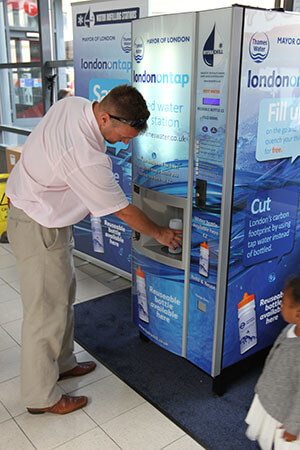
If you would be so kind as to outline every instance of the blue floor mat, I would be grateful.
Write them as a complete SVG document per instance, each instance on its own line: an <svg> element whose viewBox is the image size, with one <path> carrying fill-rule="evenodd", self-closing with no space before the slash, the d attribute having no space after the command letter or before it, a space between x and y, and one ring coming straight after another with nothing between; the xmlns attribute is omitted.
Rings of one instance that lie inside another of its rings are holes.
<svg viewBox="0 0 300 450"><path fill-rule="evenodd" d="M152 342L144 342L140 337L139 332L132 322L131 315L131 289L126 289L121 291L75 305L75 340L99 361L202 445L207 449L216 450L253 450L258 448L256 443L249 441L245 436L246 425L244 420L253 397L254 387L262 368L262 361L240 372L238 376L230 377L225 394L219 397L212 392L212 378L186 360L167 351Z"/></svg>

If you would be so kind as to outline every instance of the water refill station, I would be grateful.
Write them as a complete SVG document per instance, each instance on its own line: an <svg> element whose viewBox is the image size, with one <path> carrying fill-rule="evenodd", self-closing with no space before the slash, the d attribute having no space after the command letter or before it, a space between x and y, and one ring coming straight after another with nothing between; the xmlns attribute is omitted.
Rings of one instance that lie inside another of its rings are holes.
<svg viewBox="0 0 300 450"><path fill-rule="evenodd" d="M151 114L147 132L133 141L133 202L160 224L167 227L171 218L183 222L183 248L181 254L173 254L149 237L137 234L133 243L133 319L141 334L168 350L189 360L219 381L224 369L272 344L284 324L280 311L284 284L290 275L300 275L300 227L299 218L300 150L300 76L299 66L300 38L300 14L233 6L223 9L143 18L132 23L132 83L146 97Z"/></svg>

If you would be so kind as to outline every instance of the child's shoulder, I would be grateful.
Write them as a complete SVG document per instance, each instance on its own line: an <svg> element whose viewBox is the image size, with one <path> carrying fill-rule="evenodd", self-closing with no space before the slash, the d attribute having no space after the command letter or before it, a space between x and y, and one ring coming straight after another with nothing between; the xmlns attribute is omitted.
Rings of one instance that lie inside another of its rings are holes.
<svg viewBox="0 0 300 450"><path fill-rule="evenodd" d="M274 343L274 345L278 343L279 342L283 341L284 339L288 337L288 333L289 331L293 326L293 324L287 324L281 331L276 339Z"/></svg>
<svg viewBox="0 0 300 450"><path fill-rule="evenodd" d="M289 324L287 325L286 325L278 336L273 345L273 347L277 348L280 344L284 343L286 346L287 344L289 348L298 348L300 345L300 341L299 337L298 340L294 330L295 326L294 324ZM300 357L300 352L299 355Z"/></svg>
<svg viewBox="0 0 300 450"><path fill-rule="evenodd" d="M288 330L294 325L290 324L286 324L288 325L285 325L283 329L281 331L278 337L286 337Z"/></svg>

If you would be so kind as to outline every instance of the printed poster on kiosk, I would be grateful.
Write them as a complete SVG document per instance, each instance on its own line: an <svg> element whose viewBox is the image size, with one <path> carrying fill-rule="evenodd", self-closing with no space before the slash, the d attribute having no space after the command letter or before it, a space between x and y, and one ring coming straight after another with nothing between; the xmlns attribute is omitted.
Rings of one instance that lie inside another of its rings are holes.
<svg viewBox="0 0 300 450"><path fill-rule="evenodd" d="M187 349L187 358L207 372L211 372L213 346L218 266L220 226L226 122L227 118L226 112L228 96L228 84L229 78L228 71L230 55L230 38L232 26L232 8L228 8L212 11L199 12L198 60L197 77L197 89L195 123L194 167L194 189L192 223L190 279L188 314ZM206 182L206 204L205 208L198 207L195 195L200 180Z"/></svg>
<svg viewBox="0 0 300 450"><path fill-rule="evenodd" d="M184 271L159 263L152 259L146 257L134 249L133 268L134 287L133 292L133 306L132 310L133 320L140 331L157 344L166 349L178 355L182 355L183 323L184 293Z"/></svg>
<svg viewBox="0 0 300 450"><path fill-rule="evenodd" d="M74 38L75 95L87 98L92 101L99 101L114 87L121 84L131 84L131 22L147 15L147 0L139 0L127 1L121 0L79 3L72 5ZM110 215L102 218L93 218L88 216L74 227L75 241L75 248L120 269L131 273L131 229L114 215ZM113 170L116 179L125 193L129 201L131 200L131 144L118 143L114 145L107 143L107 153L112 160Z"/></svg>
<svg viewBox="0 0 300 450"><path fill-rule="evenodd" d="M132 76L133 84L145 97L151 114L146 132L135 140L133 146L133 175L134 189L146 188L157 195L156 200L148 200L156 213L165 212L161 220L165 220L169 213L169 209L160 208L159 198L163 198L165 193L174 196L173 207L177 200L184 201L181 197L187 197L189 150L191 82L193 61L195 26L195 14L188 13L144 19L133 23L133 69ZM182 356L184 303L184 270L144 255L133 247L133 321L140 331L160 346ZM166 250L169 259L173 258ZM181 209L175 207L171 210Z"/></svg>
<svg viewBox="0 0 300 450"><path fill-rule="evenodd" d="M280 310L284 285L289 278L300 274L299 196L300 172L299 146L300 140L300 73L299 62L300 40L300 20L299 15L248 9L245 14L242 63L234 186L228 286L224 343L223 368L272 344L285 323L281 317Z"/></svg>
<svg viewBox="0 0 300 450"><path fill-rule="evenodd" d="M133 60L133 71L132 76L133 84L143 95L147 100L148 108L151 114L148 123L148 130L136 140L133 162L133 182L141 186L161 192L180 197L187 197L187 189L189 154L190 106L191 86L193 29L191 25L191 13L158 17L155 22L149 20L152 26L147 27L147 20L134 23Z"/></svg>

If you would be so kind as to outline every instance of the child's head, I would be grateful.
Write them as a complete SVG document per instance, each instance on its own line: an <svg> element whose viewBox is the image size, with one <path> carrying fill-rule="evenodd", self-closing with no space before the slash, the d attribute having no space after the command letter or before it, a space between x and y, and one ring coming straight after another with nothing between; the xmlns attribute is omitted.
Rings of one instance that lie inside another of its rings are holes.
<svg viewBox="0 0 300 450"><path fill-rule="evenodd" d="M295 324L300 325L300 277L295 277L287 282L284 288L284 293L282 302L281 307L281 313L283 317L286 322Z"/></svg>

